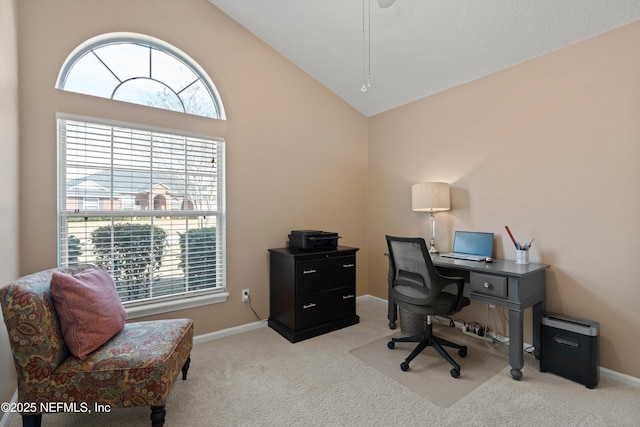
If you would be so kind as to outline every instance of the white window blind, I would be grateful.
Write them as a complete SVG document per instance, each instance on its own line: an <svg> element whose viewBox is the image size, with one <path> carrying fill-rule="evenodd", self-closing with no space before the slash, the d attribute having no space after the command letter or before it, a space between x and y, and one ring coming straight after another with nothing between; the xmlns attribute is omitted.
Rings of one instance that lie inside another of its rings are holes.
<svg viewBox="0 0 640 427"><path fill-rule="evenodd" d="M224 144L222 140L134 127L127 125L62 117L58 119L59 147L59 265L64 266L77 263L89 263L104 266L114 278L120 297L126 306L194 296L223 290L225 285Z"/></svg>

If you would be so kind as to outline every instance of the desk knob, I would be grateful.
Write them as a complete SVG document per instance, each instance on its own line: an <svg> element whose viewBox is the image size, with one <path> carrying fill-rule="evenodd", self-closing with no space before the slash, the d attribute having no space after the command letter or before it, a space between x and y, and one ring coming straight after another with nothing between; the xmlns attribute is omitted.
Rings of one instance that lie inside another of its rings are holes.
<svg viewBox="0 0 640 427"><path fill-rule="evenodd" d="M486 289L490 288L490 283L488 282L484 282L484 288L488 288Z"/></svg>

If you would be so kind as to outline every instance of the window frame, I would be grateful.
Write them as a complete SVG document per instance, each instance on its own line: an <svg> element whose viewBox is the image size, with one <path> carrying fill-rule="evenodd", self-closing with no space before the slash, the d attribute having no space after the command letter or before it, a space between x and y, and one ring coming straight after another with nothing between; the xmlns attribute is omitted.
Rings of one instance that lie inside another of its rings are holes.
<svg viewBox="0 0 640 427"><path fill-rule="evenodd" d="M124 303L128 319L136 318L226 301L229 295L227 291L226 252L226 198L224 138L192 133L178 130L98 118L64 113L57 113L56 118L59 127L61 120L76 121L105 126L119 127L147 132L156 132L178 136L212 140L221 143L222 151L218 160L218 171L217 175L220 181L218 185L218 227L217 234L222 250L222 265L220 269L222 275L221 286L216 288L198 291L194 293L178 294L154 300L134 301ZM64 189L64 194L58 194L57 229L58 266L62 265L62 239L68 237L68 235L63 236L63 216L67 218L83 213L63 214L63 210L68 211L64 205L66 197L66 169L61 154L60 128L57 133L58 143L58 154L59 158L57 175L59 183L58 188L59 193ZM121 217L129 211L111 209L112 216ZM102 208L95 212L86 210L89 216L102 215L107 211ZM133 213L137 211L132 209L130 214L133 218ZM158 213L152 209L148 212Z"/></svg>
<svg viewBox="0 0 640 427"><path fill-rule="evenodd" d="M67 58L61 68L56 81L55 88L66 91L65 86L66 80L69 73L80 59L95 49L112 44L122 43L126 43L149 46L174 57L186 66L203 82L204 86L210 94L214 107L216 113L213 117L203 116L184 111L183 114L192 114L201 117L206 117L221 120L226 120L226 116L223 104L220 96L216 87L211 79L201 66L184 52L168 43L156 38L142 34L132 33L116 32L103 34L92 38L88 40L76 47ZM89 96L102 97L82 92L75 93L82 93ZM133 102L136 105L147 105ZM152 106L150 108L162 108ZM169 111L176 111L169 109L165 109ZM126 102L132 103L129 101L119 101ZM105 99L113 99L113 97Z"/></svg>

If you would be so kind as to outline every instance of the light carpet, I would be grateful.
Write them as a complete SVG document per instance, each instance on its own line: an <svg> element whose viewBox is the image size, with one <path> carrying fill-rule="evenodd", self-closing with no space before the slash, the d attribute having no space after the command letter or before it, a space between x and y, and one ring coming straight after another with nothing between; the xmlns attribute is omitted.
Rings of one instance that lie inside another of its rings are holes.
<svg viewBox="0 0 640 427"><path fill-rule="evenodd" d="M398 426L402 425L465 426L514 426L637 427L640 419L640 390L608 378L601 378L599 386L593 390L549 373L540 373L534 358L526 358L522 381L511 380L508 366L446 409L437 405L352 355L349 351L395 333L387 328L386 303L370 298L357 300L357 312L361 320L359 324L294 344L290 343L268 327L195 345L188 380L177 379L166 403L167 415L165 426L318 426ZM126 427L150 425L148 408L116 409L108 414L49 414L43 416L43 427L73 426L109 426ZM10 423L10 427L21 426L20 419L17 415ZM450 378L450 383L455 384L458 380Z"/></svg>
<svg viewBox="0 0 640 427"><path fill-rule="evenodd" d="M455 403L502 370L508 363L508 357L504 354L496 353L489 351L484 341L463 335L459 330L447 327L433 326L434 335L468 347L468 355L463 358L459 356L457 350L446 348L447 352L461 365L461 375L456 380L450 375L451 365L432 348L427 348L410 362L410 370L405 372L400 369L400 364L411 352L418 343L397 343L392 351L386 346L391 337L382 338L352 350L349 352L386 375L424 397L433 403L444 408L449 407ZM399 333L392 336L397 337L403 336Z"/></svg>

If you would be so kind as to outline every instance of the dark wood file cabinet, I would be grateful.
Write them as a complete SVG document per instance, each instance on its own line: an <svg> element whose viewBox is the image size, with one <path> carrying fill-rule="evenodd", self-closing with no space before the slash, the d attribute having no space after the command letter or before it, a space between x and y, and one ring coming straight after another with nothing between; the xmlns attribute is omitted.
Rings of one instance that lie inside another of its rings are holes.
<svg viewBox="0 0 640 427"><path fill-rule="evenodd" d="M286 248L270 249L270 316L267 324L291 342L295 342L359 323L359 318L355 311L356 289L356 252L360 249L351 247L339 246L336 250L314 251L297 251Z"/></svg>

